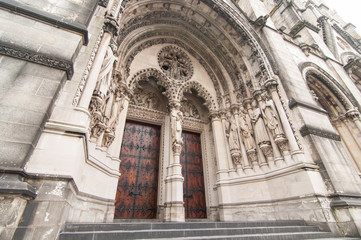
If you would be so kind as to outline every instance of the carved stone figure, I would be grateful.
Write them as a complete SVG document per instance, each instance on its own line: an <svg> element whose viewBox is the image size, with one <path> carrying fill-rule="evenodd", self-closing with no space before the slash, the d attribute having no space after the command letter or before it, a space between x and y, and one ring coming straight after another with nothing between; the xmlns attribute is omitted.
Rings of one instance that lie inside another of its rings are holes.
<svg viewBox="0 0 361 240"><path fill-rule="evenodd" d="M119 114L120 114L124 107L125 96L124 95L120 89L119 88L115 90L114 95L114 101L113 101L108 125L110 129L114 131L117 124L119 118Z"/></svg>
<svg viewBox="0 0 361 240"><path fill-rule="evenodd" d="M275 139L284 135L282 128L280 124L278 116L273 104L272 100L267 100L267 101L263 103L262 109L266 126L267 126L272 134L274 139Z"/></svg>
<svg viewBox="0 0 361 240"><path fill-rule="evenodd" d="M237 131L238 131L236 123L234 118L229 111L228 113L227 111L226 117L225 128L226 134L229 144L231 150L236 149L234 150L239 150L240 148L240 143Z"/></svg>
<svg viewBox="0 0 361 240"><path fill-rule="evenodd" d="M171 130L173 147L177 146L181 146L183 145L182 132L182 127L183 115L181 111L179 110L180 106L176 105L178 106L171 108L171 114L170 112L171 122Z"/></svg>
<svg viewBox="0 0 361 240"><path fill-rule="evenodd" d="M194 118L199 119L200 117L199 113L197 109L191 101L187 100L183 100L181 103L182 107L181 110L184 114L185 117L190 117Z"/></svg>
<svg viewBox="0 0 361 240"><path fill-rule="evenodd" d="M239 122L241 135L243 138L244 144L247 151L250 150L254 150L256 149L256 145L253 136L253 131L252 127L251 120L247 112L242 108L241 111L244 114L240 115Z"/></svg>
<svg viewBox="0 0 361 240"><path fill-rule="evenodd" d="M262 117L262 113L260 108L258 107L256 101L252 102L252 109L249 110L251 119L254 125L254 130L255 138L257 142L257 144L265 143L270 141L269 136L268 136L264 121Z"/></svg>
<svg viewBox="0 0 361 240"><path fill-rule="evenodd" d="M98 79L94 92L95 95L103 96L106 94L109 87L111 83L113 66L115 61L116 61L116 58L113 53L111 46L108 46L108 48L99 74Z"/></svg>

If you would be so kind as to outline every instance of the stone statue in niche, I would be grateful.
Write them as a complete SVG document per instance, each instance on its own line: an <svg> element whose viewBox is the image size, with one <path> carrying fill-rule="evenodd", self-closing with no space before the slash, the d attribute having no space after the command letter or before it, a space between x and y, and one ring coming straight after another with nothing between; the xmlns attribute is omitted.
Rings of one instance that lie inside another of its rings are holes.
<svg viewBox="0 0 361 240"><path fill-rule="evenodd" d="M119 116L119 115L124 108L125 97L121 90L122 89L116 88L114 94L113 99L114 99L111 110L109 119L108 128L113 131L115 131L115 128L118 122Z"/></svg>
<svg viewBox="0 0 361 240"><path fill-rule="evenodd" d="M268 127L274 139L285 136L284 135L283 130L280 124L280 123L277 112L273 104L273 101L264 97L264 101L261 102L262 106L262 111L263 113L266 126Z"/></svg>
<svg viewBox="0 0 361 240"><path fill-rule="evenodd" d="M262 111L261 110L257 105L256 101L253 101L252 104L252 109L249 110L251 121L253 122L254 126L254 132L256 141L259 145L263 143L269 143L270 141L265 125L262 115Z"/></svg>
<svg viewBox="0 0 361 240"><path fill-rule="evenodd" d="M193 67L188 56L187 56L185 52L180 49L176 47L170 46L166 46L168 47L163 48L158 55L158 61L161 68L164 73L169 77L176 80L186 80L190 79L193 73Z"/></svg>
<svg viewBox="0 0 361 240"><path fill-rule="evenodd" d="M251 120L246 110L242 107L240 108L241 112L239 120L240 130L241 135L243 139L246 150L247 151L256 149L256 144L253 135L253 131L252 127Z"/></svg>
<svg viewBox="0 0 361 240"><path fill-rule="evenodd" d="M96 86L94 90L94 95L97 95L103 97L107 93L108 89L110 86L112 78L113 67L117 59L113 52L112 46L108 46L108 48L103 62L101 68Z"/></svg>
<svg viewBox="0 0 361 240"><path fill-rule="evenodd" d="M170 114L171 122L171 131L172 137L173 149L177 148L177 152L179 149L179 153L180 155L181 146L183 145L182 130L183 114L180 110L180 105L175 106L177 107L172 107L171 110Z"/></svg>
<svg viewBox="0 0 361 240"><path fill-rule="evenodd" d="M227 137L231 153L232 160L233 160L235 164L241 164L241 158L240 143L239 132L235 117L229 112L226 113L225 129L226 137Z"/></svg>

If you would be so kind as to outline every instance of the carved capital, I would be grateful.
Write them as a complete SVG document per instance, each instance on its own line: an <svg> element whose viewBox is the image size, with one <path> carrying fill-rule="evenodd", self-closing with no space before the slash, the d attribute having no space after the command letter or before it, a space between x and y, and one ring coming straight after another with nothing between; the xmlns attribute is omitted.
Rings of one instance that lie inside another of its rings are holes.
<svg viewBox="0 0 361 240"><path fill-rule="evenodd" d="M114 17L108 15L108 16L105 17L105 20L103 28L104 28L104 32L110 33L112 36L113 37L118 36L119 26L118 22L117 21Z"/></svg>
<svg viewBox="0 0 361 240"><path fill-rule="evenodd" d="M213 121L220 120L221 118L221 113L218 111L211 111L209 114L209 118Z"/></svg>
<svg viewBox="0 0 361 240"><path fill-rule="evenodd" d="M103 146L105 147L109 147L113 142L115 138L115 133L112 131L106 130L104 135Z"/></svg>
<svg viewBox="0 0 361 240"><path fill-rule="evenodd" d="M273 91L277 90L278 83L276 79L269 79L264 82L264 87L268 90L272 92Z"/></svg>
<svg viewBox="0 0 361 240"><path fill-rule="evenodd" d="M288 152L289 150L288 141L284 135L278 135L280 136L276 136L275 141L276 145L279 147L282 152Z"/></svg>
<svg viewBox="0 0 361 240"><path fill-rule="evenodd" d="M173 153L178 156L180 155L182 150L183 144L183 140L174 140L172 145Z"/></svg>
<svg viewBox="0 0 361 240"><path fill-rule="evenodd" d="M273 156L273 150L271 145L270 142L264 142L260 144L260 148L263 153L266 157L268 160L268 158L272 158Z"/></svg>
<svg viewBox="0 0 361 240"><path fill-rule="evenodd" d="M351 109L347 111L345 115L347 116L345 117L352 119L354 121L359 120L360 118L360 113L357 108L353 108L355 109Z"/></svg>

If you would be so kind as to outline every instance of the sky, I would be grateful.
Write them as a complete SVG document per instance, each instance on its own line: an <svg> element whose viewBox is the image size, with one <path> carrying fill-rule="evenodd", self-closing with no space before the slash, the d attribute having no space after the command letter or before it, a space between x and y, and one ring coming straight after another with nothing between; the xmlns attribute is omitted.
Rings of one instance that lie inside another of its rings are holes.
<svg viewBox="0 0 361 240"><path fill-rule="evenodd" d="M329 8L332 9L336 10L336 11L341 18L347 23L351 23L356 26L357 33L361 33L361 0L324 0L324 1Z"/></svg>

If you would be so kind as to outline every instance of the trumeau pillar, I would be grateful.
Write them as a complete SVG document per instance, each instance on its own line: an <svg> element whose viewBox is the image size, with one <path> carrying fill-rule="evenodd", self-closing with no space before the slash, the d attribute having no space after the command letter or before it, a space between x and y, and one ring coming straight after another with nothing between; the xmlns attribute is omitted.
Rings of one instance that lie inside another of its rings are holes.
<svg viewBox="0 0 361 240"><path fill-rule="evenodd" d="M167 168L167 176L165 180L166 188L165 216L165 221L170 222L185 222L185 214L183 198L183 185L184 179L182 175L182 167L180 163L180 156L182 149L183 145L182 132L182 127L183 115L180 109L182 105L178 102L170 103L170 119L171 137L172 147L170 157L169 165Z"/></svg>

